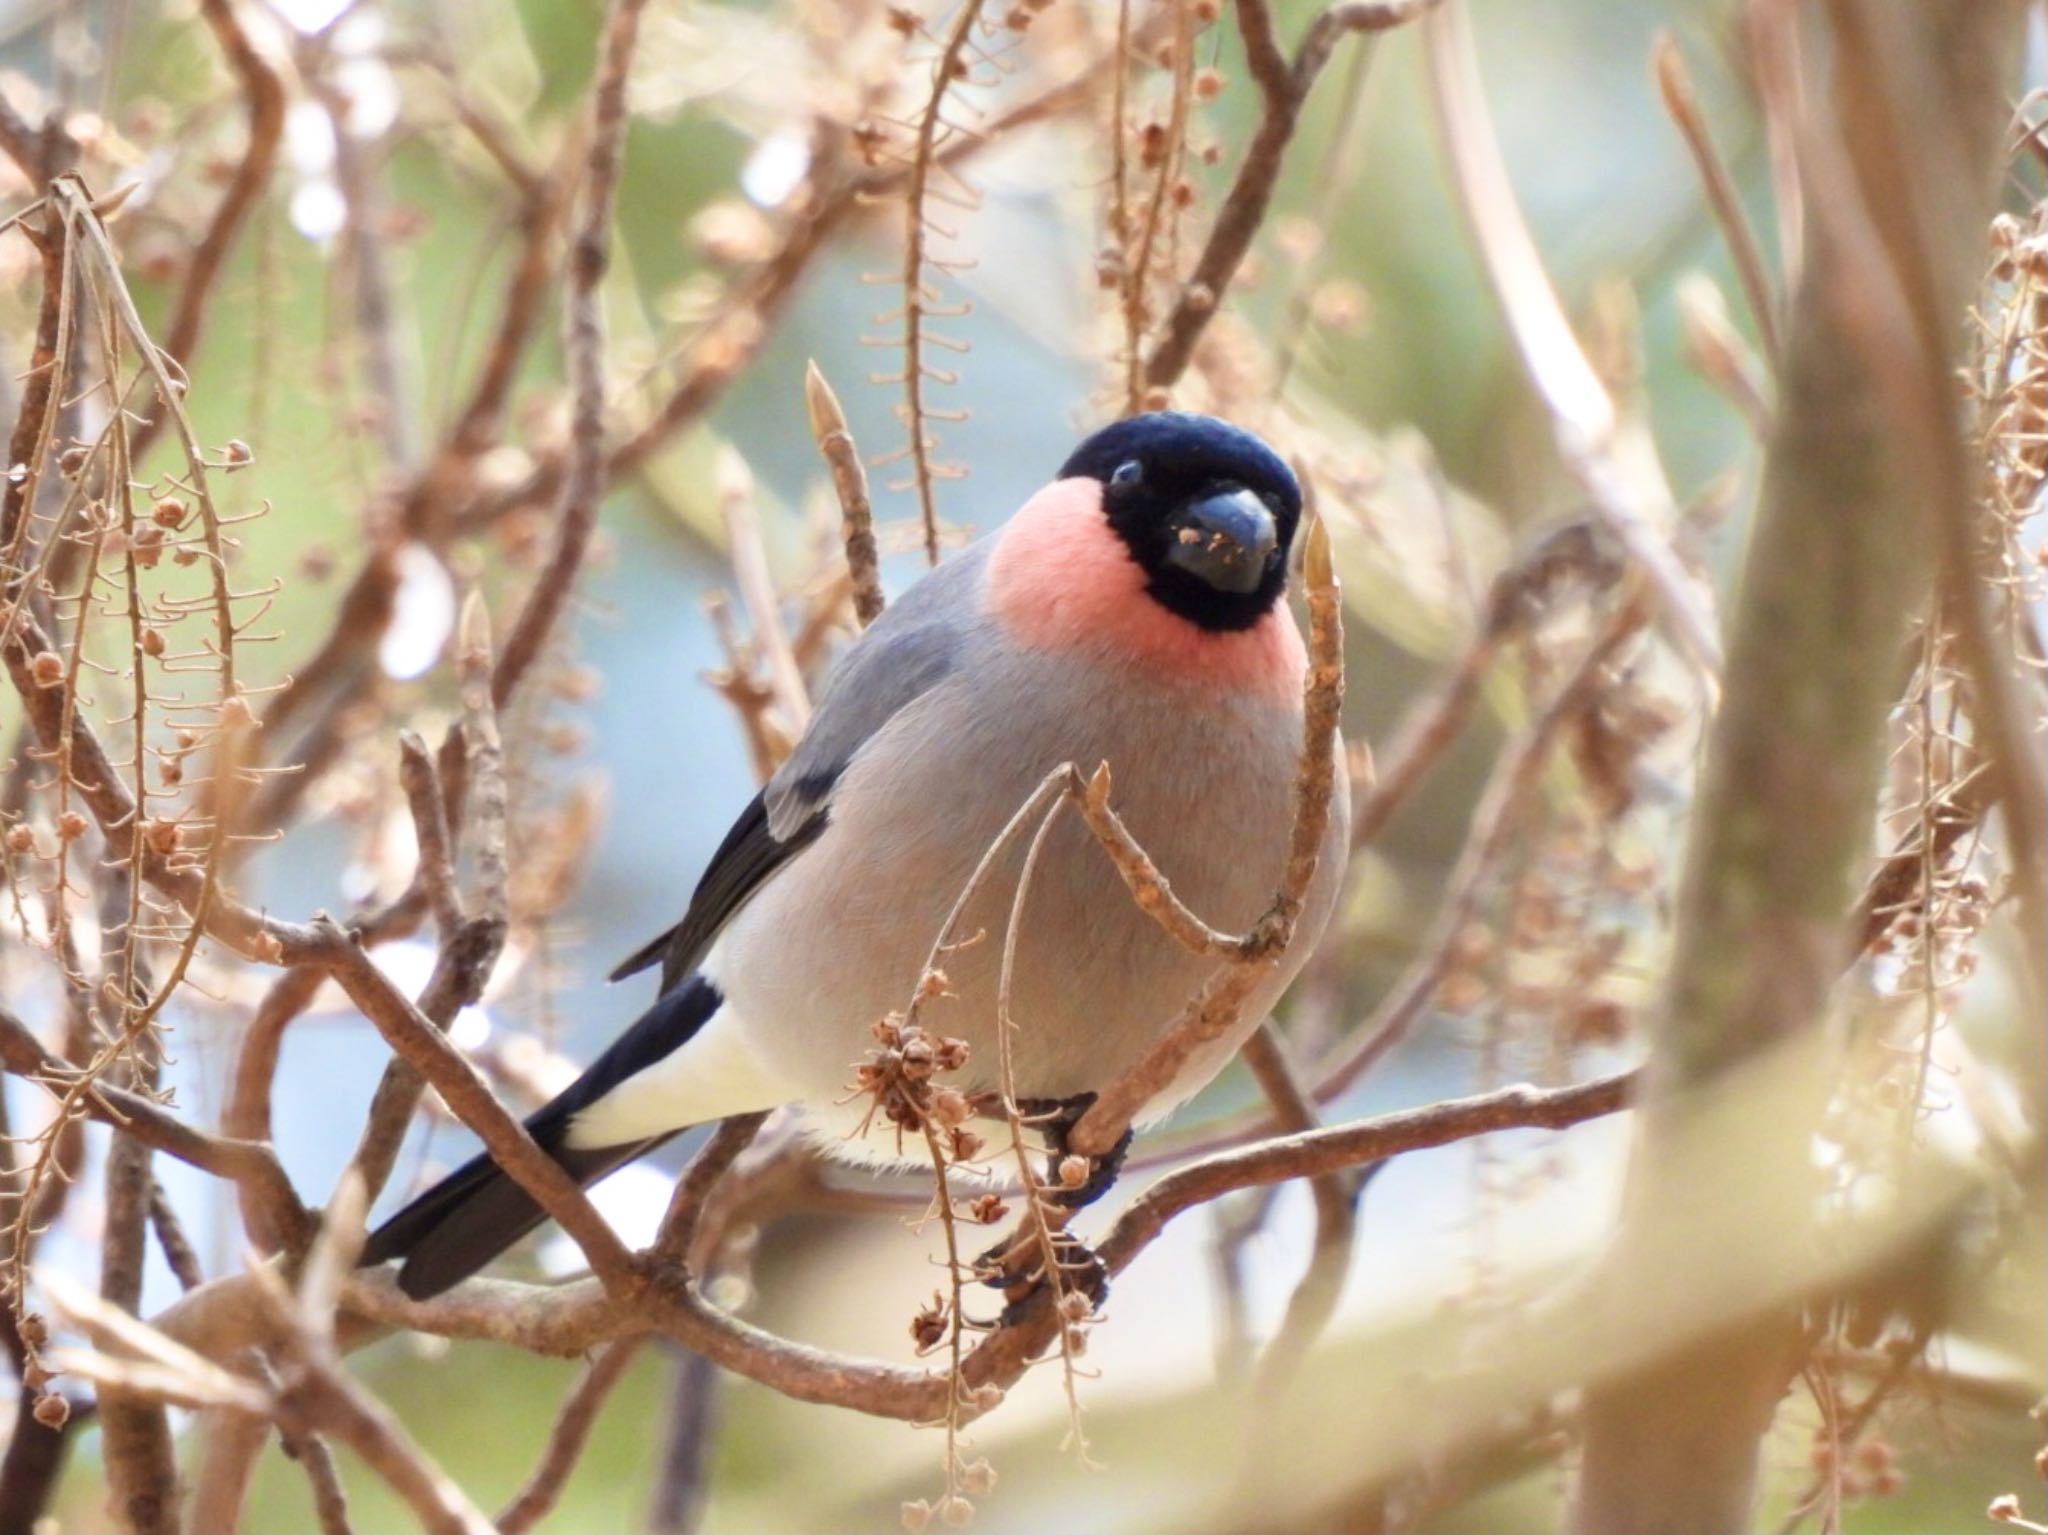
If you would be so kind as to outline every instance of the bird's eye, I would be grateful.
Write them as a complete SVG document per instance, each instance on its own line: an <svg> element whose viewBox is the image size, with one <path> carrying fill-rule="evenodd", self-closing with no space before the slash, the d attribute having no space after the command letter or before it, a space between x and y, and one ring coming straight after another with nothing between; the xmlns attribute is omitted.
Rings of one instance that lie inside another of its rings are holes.
<svg viewBox="0 0 2048 1535"><path fill-rule="evenodd" d="M1143 467L1141 461L1129 460L1119 465L1110 476L1109 484L1112 489L1125 490L1133 488L1143 481Z"/></svg>

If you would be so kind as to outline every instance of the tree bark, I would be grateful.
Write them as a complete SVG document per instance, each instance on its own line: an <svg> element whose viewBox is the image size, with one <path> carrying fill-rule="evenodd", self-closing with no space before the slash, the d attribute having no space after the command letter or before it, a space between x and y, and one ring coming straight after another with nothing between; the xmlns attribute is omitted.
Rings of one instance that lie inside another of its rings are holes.
<svg viewBox="0 0 2048 1535"><path fill-rule="evenodd" d="M1806 38L1806 57L1830 61L1831 79L1806 81L1807 118L1797 123L1807 214L1803 277L1791 303L1779 414L1729 642L1724 701L1711 739L1680 903L1676 948L1660 1014L1623 1229L1612 1254L1615 1303L1653 1306L1688 1222L1736 1209L1755 1250L1804 1251L1816 1200L1810 1142L1828 1093L1824 1071L1781 1072L1739 1134L1701 1145L1703 1091L1785 1043L1811 1038L1853 943L1847 916L1870 855L1892 682L1890 666L1938 563L1933 521L1946 496L1933 434L1962 430L1953 410L1912 411L1922 364L1937 360L1952 378L1998 180L2022 11L2004 0L1923 6L1874 0L1835 0L1826 10L1833 36ZM1760 1443L1799 1361L1798 1313L1786 1303L1681 1337L1671 1352L1588 1389L1582 1464L1569 1522L1576 1535L1735 1535L1753 1522ZM1886 355L1872 336L1889 324L1921 342Z"/></svg>

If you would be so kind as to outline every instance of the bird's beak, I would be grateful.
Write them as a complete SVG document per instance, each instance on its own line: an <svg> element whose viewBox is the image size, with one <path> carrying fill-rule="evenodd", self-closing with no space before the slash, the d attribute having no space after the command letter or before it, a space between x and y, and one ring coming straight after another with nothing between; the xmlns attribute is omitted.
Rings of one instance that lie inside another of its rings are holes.
<svg viewBox="0 0 2048 1535"><path fill-rule="evenodd" d="M1190 572L1217 590L1242 594L1254 592L1264 580L1278 544L1278 530L1273 516L1261 499L1248 490L1240 488L1194 500L1176 513L1170 526L1173 540L1165 553L1166 562Z"/></svg>

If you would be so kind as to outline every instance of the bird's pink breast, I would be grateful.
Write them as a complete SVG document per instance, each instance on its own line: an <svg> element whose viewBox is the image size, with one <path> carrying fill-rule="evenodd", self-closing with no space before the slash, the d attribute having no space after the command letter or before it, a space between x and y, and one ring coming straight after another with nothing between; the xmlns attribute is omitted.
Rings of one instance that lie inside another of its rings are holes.
<svg viewBox="0 0 2048 1535"><path fill-rule="evenodd" d="M1164 681L1193 682L1232 692L1291 697L1301 691L1306 665L1305 649L1291 613L1282 603L1247 630L1213 633L1169 611L1145 592L1145 574L1103 514L1099 481L1079 476L1054 482L1033 496L997 536L988 568L984 598L992 615L1014 641L1037 649L1088 652L1124 660Z"/></svg>

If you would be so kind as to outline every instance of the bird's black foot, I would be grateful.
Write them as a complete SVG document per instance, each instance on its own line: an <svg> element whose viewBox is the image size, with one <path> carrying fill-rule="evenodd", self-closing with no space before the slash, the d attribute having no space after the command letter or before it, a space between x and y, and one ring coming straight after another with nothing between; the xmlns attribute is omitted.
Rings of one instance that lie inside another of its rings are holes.
<svg viewBox="0 0 2048 1535"><path fill-rule="evenodd" d="M1025 1119L1039 1129L1048 1149L1047 1196L1054 1204L1074 1211L1098 1201L1114 1185L1130 1149L1135 1132L1128 1127L1106 1155L1090 1160L1084 1179L1076 1184L1068 1184L1062 1176L1063 1165L1070 1157L1067 1138L1098 1097L1091 1091L1063 1099L1037 1098L1018 1100L1018 1109Z"/></svg>
<svg viewBox="0 0 2048 1535"><path fill-rule="evenodd" d="M982 1260L997 1265L984 1281L1004 1289L1006 1303L998 1319L998 1326L1011 1326L1021 1320L1042 1294L1054 1289L1035 1242L1027 1238L1021 1242L1000 1246ZM1110 1289L1107 1268L1090 1246L1065 1231L1052 1233L1053 1261L1060 1275L1056 1293L1064 1297L1085 1297L1088 1315L1099 1310ZM1068 1321L1082 1320L1081 1316L1069 1315Z"/></svg>

